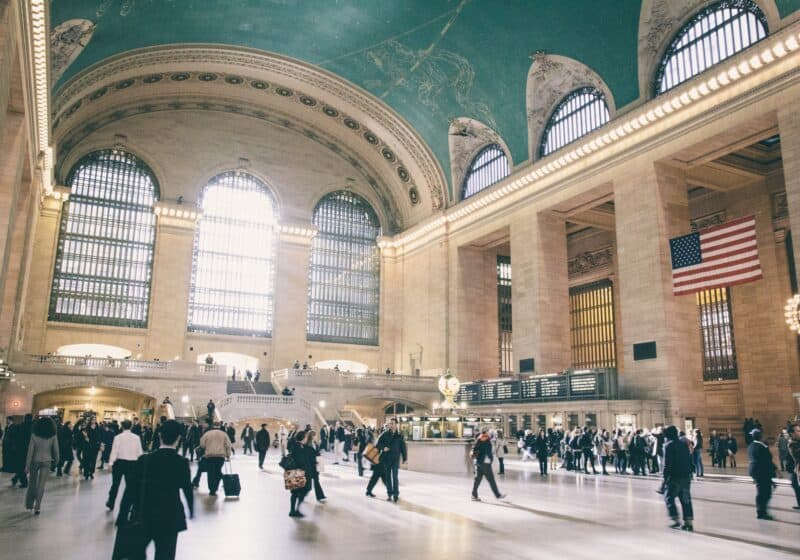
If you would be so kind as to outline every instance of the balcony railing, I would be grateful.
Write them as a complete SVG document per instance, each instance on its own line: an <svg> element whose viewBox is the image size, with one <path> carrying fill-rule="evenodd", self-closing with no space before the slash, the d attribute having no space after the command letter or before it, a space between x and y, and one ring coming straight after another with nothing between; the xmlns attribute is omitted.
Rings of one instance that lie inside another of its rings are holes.
<svg viewBox="0 0 800 560"><path fill-rule="evenodd" d="M63 371L70 373L85 372L107 372L111 371L119 374L132 373L140 374L145 373L173 375L224 377L226 369L215 364L195 363L183 361L155 361L76 356L51 355L28 355L22 360L12 364L12 370L23 372L31 371L42 372L46 371L56 373Z"/></svg>
<svg viewBox="0 0 800 560"><path fill-rule="evenodd" d="M338 372L334 370L308 369L285 369L272 372L272 379L279 387L310 386L339 387L369 387L384 388L389 387L400 390L419 391L437 391L438 378L403 375L391 375L367 373Z"/></svg>

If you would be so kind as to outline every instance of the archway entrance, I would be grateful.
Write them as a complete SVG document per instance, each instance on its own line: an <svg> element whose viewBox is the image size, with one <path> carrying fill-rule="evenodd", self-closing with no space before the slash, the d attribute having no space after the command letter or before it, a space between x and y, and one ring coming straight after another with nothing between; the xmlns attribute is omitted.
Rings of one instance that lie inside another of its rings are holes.
<svg viewBox="0 0 800 560"><path fill-rule="evenodd" d="M42 392L34 396L33 403L33 411L35 415L43 411L60 416L63 421L74 421L88 415L96 415L99 421L131 419L135 416L140 418L143 424L150 423L155 412L156 403L153 397L128 390L110 387L93 387L73 387Z"/></svg>

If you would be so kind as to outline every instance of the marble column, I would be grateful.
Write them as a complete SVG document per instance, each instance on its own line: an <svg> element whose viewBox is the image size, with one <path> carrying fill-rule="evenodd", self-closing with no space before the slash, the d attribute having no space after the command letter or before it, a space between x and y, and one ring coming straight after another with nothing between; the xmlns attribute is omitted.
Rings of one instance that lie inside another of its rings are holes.
<svg viewBox="0 0 800 560"><path fill-rule="evenodd" d="M560 371L570 367L571 363L566 225L564 220L548 212L534 213L525 213L515 217L511 224L510 239L513 282L512 280L513 330L512 340L515 363L515 371L519 373L519 360L534 357L536 371L540 373Z"/></svg>
<svg viewBox="0 0 800 560"><path fill-rule="evenodd" d="M156 357L163 361L179 358L192 361L196 359L194 354L185 351L193 256L194 238L197 220L189 217L168 216L166 211L174 207L176 212L185 210L176 205L160 205L158 209L155 251L153 265L147 335L143 357L150 360Z"/></svg>
<svg viewBox="0 0 800 560"><path fill-rule="evenodd" d="M281 369L289 367L295 360L304 361L306 354L306 344L308 296L308 284L309 264L312 240L316 228L310 223L283 224L275 253L275 298L273 312L272 356L267 357L272 369Z"/></svg>
<svg viewBox="0 0 800 560"><path fill-rule="evenodd" d="M665 400L669 403L668 420L682 426L684 417L695 417L704 429L705 403L702 378L702 363L697 304L694 296L673 296L672 291L669 239L690 232L687 185L682 171L650 162L632 163L614 183L616 222L616 231L622 331L624 368L618 379L622 398ZM633 344L655 341L657 358L633 361Z"/></svg>

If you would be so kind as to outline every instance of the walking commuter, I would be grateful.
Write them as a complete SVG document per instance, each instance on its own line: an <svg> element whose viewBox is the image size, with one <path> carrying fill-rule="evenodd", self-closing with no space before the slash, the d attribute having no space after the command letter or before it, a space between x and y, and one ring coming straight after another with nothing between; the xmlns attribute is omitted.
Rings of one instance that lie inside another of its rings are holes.
<svg viewBox="0 0 800 560"><path fill-rule="evenodd" d="M777 472L767 444L762 441L762 431L754 428L750 433L752 441L748 448L749 468L748 472L753 479L757 489L756 498L757 519L770 520L774 519L768 512L768 507L775 484L773 480Z"/></svg>
<svg viewBox="0 0 800 560"><path fill-rule="evenodd" d="M498 463L498 475L505 475L504 458L508 451L506 441L501 430L493 433L493 449L494 455L497 459Z"/></svg>
<svg viewBox="0 0 800 560"><path fill-rule="evenodd" d="M116 435L111 426L107 423L103 423L100 433L100 437L102 448L99 470L104 470L104 465L110 463L110 458L111 450L115 436Z"/></svg>
<svg viewBox="0 0 800 560"><path fill-rule="evenodd" d="M694 473L697 478L704 478L703 452L704 448L704 441L702 433L699 429L694 429L694 440L693 457Z"/></svg>
<svg viewBox="0 0 800 560"><path fill-rule="evenodd" d="M737 468L736 458L736 454L738 451L738 443L735 437L729 431L726 440L726 444L728 451L728 459L732 468Z"/></svg>
<svg viewBox="0 0 800 560"><path fill-rule="evenodd" d="M549 469L554 470L558 468L558 462L561 436L559 434L559 430L555 430L551 428L547 428L549 464Z"/></svg>
<svg viewBox="0 0 800 560"><path fill-rule="evenodd" d="M106 504L109 511L114 509L120 484L124 477L126 489L133 484L137 462L142 453L141 439L130 431L132 424L130 420L122 420L122 432L113 439L109 456L109 462L112 467L112 483Z"/></svg>
<svg viewBox="0 0 800 560"><path fill-rule="evenodd" d="M481 483L485 477L488 481L491 489L497 499L501 499L506 496L501 494L497 486L492 469L493 455L493 449L488 427L483 427L479 436L472 450L472 456L475 463L475 476L472 491L472 501L480 501L478 490Z"/></svg>
<svg viewBox="0 0 800 560"><path fill-rule="evenodd" d="M368 439L366 426L356 429L356 454L355 458L359 477L363 477L364 470L363 459L363 455Z"/></svg>
<svg viewBox="0 0 800 560"><path fill-rule="evenodd" d="M186 457L188 451L190 462L194 461L196 448L200 438L200 428L196 421L193 421L187 430L182 442L182 456Z"/></svg>
<svg viewBox="0 0 800 560"><path fill-rule="evenodd" d="M287 452L288 442L288 435L285 425L280 425L276 438L278 441L282 457L286 456Z"/></svg>
<svg viewBox="0 0 800 560"><path fill-rule="evenodd" d="M594 453L594 437L591 431L588 427L584 427L582 434L580 435L579 444L582 450L584 471L585 474L589 474L588 467L591 462L592 474L598 474L596 468Z"/></svg>
<svg viewBox="0 0 800 560"><path fill-rule="evenodd" d="M226 433L230 441L231 447L231 453L235 454L236 430L234 425L229 423L225 429L225 433Z"/></svg>
<svg viewBox="0 0 800 560"><path fill-rule="evenodd" d="M243 454L252 454L253 450L252 446L254 437L255 437L253 428L247 423L244 428L242 432L241 436L243 443Z"/></svg>
<svg viewBox="0 0 800 560"><path fill-rule="evenodd" d="M379 438L376 445L381 451L380 459L383 464L385 471L385 481L389 496L386 500L392 500L396 503L399 498L399 479L398 475L401 457L404 464L407 460L407 448L403 437L398 430L398 422L396 418L392 418L390 422L389 429L383 432Z"/></svg>
<svg viewBox="0 0 800 560"><path fill-rule="evenodd" d="M199 446L203 451L205 465L207 474L209 495L215 497L221 480L223 463L231 458L231 442L229 437L217 424L213 429L209 429L200 439Z"/></svg>
<svg viewBox="0 0 800 560"><path fill-rule="evenodd" d="M94 474L96 467L98 453L102 445L100 438L100 430L97 424L96 418L92 417L88 424L84 428L81 433L81 463L83 475L85 480L94 479Z"/></svg>
<svg viewBox="0 0 800 560"><path fill-rule="evenodd" d="M259 469L263 469L263 465L265 457L270 445L270 436L265 424L261 424L261 428L255 435L255 447L258 454L258 465Z"/></svg>
<svg viewBox="0 0 800 560"><path fill-rule="evenodd" d="M15 486L18 481L21 488L28 488L28 475L26 469L27 454L32 436L32 414L26 414L21 424L15 424L11 430L11 470L14 474L11 481L11 485Z"/></svg>
<svg viewBox="0 0 800 560"><path fill-rule="evenodd" d="M790 438L789 449L789 464L787 464L787 470L790 470L790 478L792 487L795 495L796 505L792 508L800 511L800 482L798 478L800 474L800 425L796 424L792 424L787 431Z"/></svg>
<svg viewBox="0 0 800 560"><path fill-rule="evenodd" d="M533 443L533 450L539 463L540 475L544 476L548 474L548 452L549 448L545 430L541 428Z"/></svg>
<svg viewBox="0 0 800 560"><path fill-rule="evenodd" d="M306 457L306 463L308 467L307 476L310 473L315 494L315 497L318 502L325 503L326 497L319 480L320 468L320 450L315 441L316 433L312 430L306 430L302 450Z"/></svg>
<svg viewBox="0 0 800 560"><path fill-rule="evenodd" d="M60 458L56 467L56 476L61 478L62 474L69 476L73 462L72 433L72 423L68 421L57 428L57 436L59 447L59 454Z"/></svg>
<svg viewBox="0 0 800 560"><path fill-rule="evenodd" d="M692 460L688 445L684 438L679 438L677 427L671 425L664 429L665 438L663 467L664 495L668 514L672 520L671 528L678 528L688 531L693 531L693 509L690 490L692 469ZM680 501L683 518L682 526L675 502L676 498Z"/></svg>
<svg viewBox="0 0 800 560"><path fill-rule="evenodd" d="M193 518L194 510L194 499L190 479L189 462L176 452L182 430L181 424L174 420L167 420L162 424L160 432L160 448L139 458L137 468L141 482L132 486L136 488L136 494L130 499L137 511L133 515L142 523L143 537L141 555L131 554L116 557L123 558L144 558L144 552L151 541L155 544L155 560L175 560L178 533L187 530L186 515L179 495L182 491L189 510L189 518Z"/></svg>
<svg viewBox="0 0 800 560"><path fill-rule="evenodd" d="M305 486L291 490L290 495L290 517L304 517L299 508L311 488L314 472L317 467L310 462L310 455L304 450L305 432L297 432L292 439L292 444L290 453L294 460L296 469L304 470L306 482Z"/></svg>
<svg viewBox="0 0 800 560"><path fill-rule="evenodd" d="M617 429L616 436L612 444L612 448L615 454L615 471L619 474L627 474L628 458L628 448L629 440L627 434L623 434L623 429Z"/></svg>
<svg viewBox="0 0 800 560"><path fill-rule="evenodd" d="M335 425L334 432L335 441L334 446L334 464L338 464L344 453L344 446L346 438L345 430L342 424L337 421Z"/></svg>
<svg viewBox="0 0 800 560"><path fill-rule="evenodd" d="M56 435L55 423L48 417L41 417L32 425L32 432L24 468L26 473L30 474L30 479L25 499L25 506L27 510L34 510L35 515L39 515L47 478L49 477L51 465L59 462L59 447Z"/></svg>
<svg viewBox="0 0 800 560"><path fill-rule="evenodd" d="M595 445L597 456L599 457L602 471L602 475L608 475L607 469L607 465L612 453L612 445L611 438L607 430L603 429L599 435L595 439Z"/></svg>

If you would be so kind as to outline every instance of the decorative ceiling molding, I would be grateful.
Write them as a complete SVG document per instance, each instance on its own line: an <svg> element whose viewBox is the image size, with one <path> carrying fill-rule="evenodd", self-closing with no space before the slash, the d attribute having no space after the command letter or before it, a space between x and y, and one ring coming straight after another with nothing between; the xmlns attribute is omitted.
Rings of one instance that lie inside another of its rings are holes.
<svg viewBox="0 0 800 560"><path fill-rule="evenodd" d="M526 88L526 100L530 161L538 160L538 149L548 121L554 110L565 96L582 87L593 87L602 92L609 110L611 120L616 116L616 105L611 91L601 77L590 68L578 61L567 57L538 52L532 55L533 62L529 70Z"/></svg>
<svg viewBox="0 0 800 560"><path fill-rule="evenodd" d="M57 83L70 64L77 58L92 38L95 30L95 25L92 21L84 19L71 19L60 24L53 29L50 34L51 74L51 83Z"/></svg>
<svg viewBox="0 0 800 560"><path fill-rule="evenodd" d="M509 168L513 168L511 153L506 143L498 133L486 125L476 120L464 117L452 119L449 129L449 146L451 166L451 172L456 200L460 200L462 183L467 172L473 160L479 151L489 144L497 144L502 147L509 162Z"/></svg>
<svg viewBox="0 0 800 560"><path fill-rule="evenodd" d="M433 153L426 143L406 121L387 105L369 93L324 70L278 54L236 47L213 45L170 45L137 50L109 58L81 72L62 86L55 96L55 114L58 120L86 97L129 79L148 74L176 74L187 72L191 76L211 73L242 78L242 83L229 84L239 86L256 81L261 81L275 88L263 88L265 93L290 92L286 97L308 98L317 101L317 105L307 104L311 109L320 110L329 107L339 115L352 114L351 119L363 126L371 126L378 145L386 147L400 160L400 152L407 154L410 159L405 166L409 187L416 185L423 186L430 192L432 210L442 209L446 205L444 173ZM300 92L299 89L319 91L320 93Z"/></svg>
<svg viewBox="0 0 800 560"><path fill-rule="evenodd" d="M393 234L402 231L405 222L400 208L391 191L382 185L381 175L375 168L330 134L306 122L302 122L293 116L272 110L268 111L257 105L238 102L225 98L196 97L187 95L176 97L147 98L135 101L131 98L127 104L112 107L81 120L80 127L73 127L59 137L59 159L55 174L63 181L70 168L84 152L83 142L96 132L120 120L150 113L186 110L223 112L258 119L298 133L332 151L361 173L380 205L381 212L386 218L388 227ZM416 193L408 193L412 203Z"/></svg>

